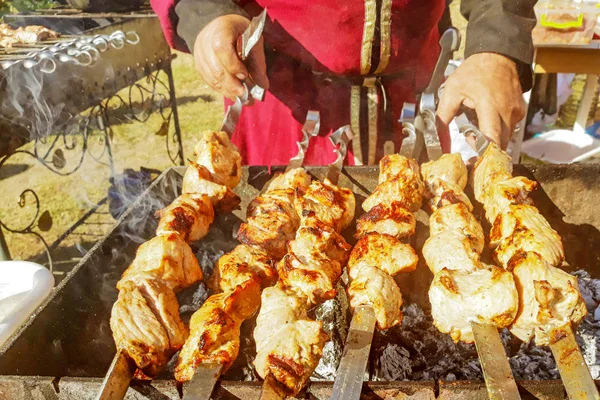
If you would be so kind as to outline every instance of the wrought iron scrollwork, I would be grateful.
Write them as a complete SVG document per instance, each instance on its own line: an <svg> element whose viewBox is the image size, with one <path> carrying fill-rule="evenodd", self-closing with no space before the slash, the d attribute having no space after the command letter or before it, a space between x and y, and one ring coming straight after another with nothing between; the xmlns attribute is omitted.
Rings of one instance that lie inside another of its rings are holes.
<svg viewBox="0 0 600 400"><path fill-rule="evenodd" d="M170 64L166 63L140 81L133 75L127 88L101 101L83 114L73 116L65 123L55 129L51 136L35 136L31 149L18 149L0 158L0 172L10 159L19 154L32 159L53 173L62 176L69 176L79 170L87 156L111 169L111 177L115 174L113 158L112 126L120 116L133 121L144 123L156 112L161 116L161 123L157 135L165 137L168 157L174 165L183 165L184 159L177 115L172 75ZM51 247L44 238L42 232L49 230L52 224L52 218L48 210L43 211L39 195L32 189L27 188L19 195L18 206L20 210L33 207L32 217L24 224L17 226L6 221L9 218L21 217L23 213L9 213L5 220L0 219L0 244L2 244L2 230L15 234L33 235L41 242L48 262L49 270L53 270Z"/></svg>

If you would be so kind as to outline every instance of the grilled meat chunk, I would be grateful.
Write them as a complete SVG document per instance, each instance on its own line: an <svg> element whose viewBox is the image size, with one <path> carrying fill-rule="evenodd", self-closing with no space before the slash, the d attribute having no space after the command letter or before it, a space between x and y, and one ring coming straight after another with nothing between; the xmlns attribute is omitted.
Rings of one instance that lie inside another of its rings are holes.
<svg viewBox="0 0 600 400"><path fill-rule="evenodd" d="M486 211L486 219L492 223L494 222L498 215L507 209L512 205L533 205L533 201L527 196L537 187L537 183L521 176L517 176L507 180L496 183L490 186L481 201L485 205Z"/></svg>
<svg viewBox="0 0 600 400"><path fill-rule="evenodd" d="M138 249L135 258L132 263L123 274L121 279L117 284L117 289L122 290L124 284L139 274L146 274L163 280L168 287L174 291L178 291L185 288L202 279L202 271L196 257L191 249L181 236L175 233L158 236L143 244Z"/></svg>
<svg viewBox="0 0 600 400"><path fill-rule="evenodd" d="M203 194L183 194L177 198L168 206L157 213L160 218L156 234L157 236L164 235L171 233L178 233L186 242L194 242L207 235L210 226L214 219L214 210L209 198Z"/></svg>
<svg viewBox="0 0 600 400"><path fill-rule="evenodd" d="M211 180L212 178L210 171L204 167L189 160L189 166L186 171L183 178L182 191L183 194L203 194L208 196L215 210L220 213L226 213L239 208L241 201L240 197L229 188L227 186L216 183Z"/></svg>
<svg viewBox="0 0 600 400"><path fill-rule="evenodd" d="M303 197L297 198L296 207L297 213L302 217L307 217L313 214L317 219L330 226L339 232L345 228L350 224L354 217L356 203L354 195L352 191L348 189L336 186L326 179L324 182L316 180L311 183Z"/></svg>
<svg viewBox="0 0 600 400"><path fill-rule="evenodd" d="M401 242L393 236L380 234L370 234L361 238L356 244L352 250L348 264L348 272L351 279L355 279L358 274L360 269L366 266L378 268L391 276L393 276L401 272L409 272L415 270L418 262L418 258L413 248L410 246Z"/></svg>
<svg viewBox="0 0 600 400"><path fill-rule="evenodd" d="M301 195L307 190L311 183L311 179L307 172L302 168L294 168L273 178L267 187L266 191L283 190L291 189L295 192L298 191Z"/></svg>
<svg viewBox="0 0 600 400"><path fill-rule="evenodd" d="M167 363L172 354L181 348L188 334L187 330L179 316L179 306L175 294L162 280L147 276L139 276L122 284L118 299L112 308L110 323L117 349L125 351L131 357L142 372L151 377L156 375Z"/></svg>
<svg viewBox="0 0 600 400"><path fill-rule="evenodd" d="M256 311L260 305L260 283L258 277L243 282L232 291L216 294L209 297L198 311L193 314L190 323L190 335L180 352L175 370L175 378L180 382L185 382L191 380L198 365L205 363L215 363L223 365L224 371L230 367L237 357L240 345L240 327L243 321L251 317Z"/></svg>
<svg viewBox="0 0 600 400"><path fill-rule="evenodd" d="M254 332L257 354L253 363L259 376L264 379L269 375L285 386L291 396L295 396L307 382L318 363L322 354L323 347L328 338L322 328L321 322L308 319L306 312L306 300L276 284L276 286L264 289L261 300L262 304Z"/></svg>
<svg viewBox="0 0 600 400"><path fill-rule="evenodd" d="M444 231L428 238L423 246L422 250L423 256L427 264L434 275L445 268L453 270L459 270L472 272L480 267L480 257L477 251L478 247L477 241L465 236L462 230L455 229Z"/></svg>
<svg viewBox="0 0 600 400"><path fill-rule="evenodd" d="M414 180L421 181L419 165L416 160L402 156L398 154L392 154L384 157L379 161L380 173L378 179L378 185L399 176L405 177L405 179L409 181Z"/></svg>
<svg viewBox="0 0 600 400"><path fill-rule="evenodd" d="M577 279L566 272L547 263L541 255L535 252L522 252L514 256L511 262L519 297L519 311L513 324L509 329L516 336L526 342L535 337L536 345L548 345L550 341L550 333L552 329L569 324L577 325L585 316L587 312L585 302L579 291Z"/></svg>
<svg viewBox="0 0 600 400"><path fill-rule="evenodd" d="M416 218L411 212L403 207L401 202L392 202L388 205L382 204L374 206L366 213L357 219L356 237L359 238L370 233L379 233L393 236L400 239L411 236L415 233L416 223Z"/></svg>
<svg viewBox="0 0 600 400"><path fill-rule="evenodd" d="M222 256L218 261L212 279L212 287L217 290L227 292L232 290L238 285L255 277L259 277L262 287L270 286L277 278L276 270L273 265L272 260L265 251L257 247L243 244L237 246L230 252Z"/></svg>
<svg viewBox="0 0 600 400"><path fill-rule="evenodd" d="M347 289L350 305L353 309L357 307L365 305L373 308L377 322L377 326L379 330L385 330L401 323L402 319L402 314L401 310L402 302L402 298L400 290L392 277L380 269L373 266L363 266L358 270Z"/></svg>
<svg viewBox="0 0 600 400"><path fill-rule="evenodd" d="M196 158L195 162L199 165L203 166L209 170L211 175L211 181L232 189L237 186L241 179L241 156L238 150L230 140L227 132L203 131L201 137L195 146L194 155Z"/></svg>
<svg viewBox="0 0 600 400"><path fill-rule="evenodd" d="M45 27L37 25L32 25L21 27L14 29L7 24L0 24L0 47L11 48L16 44L35 44L50 39L55 39L60 37L60 33L51 30Z"/></svg>
<svg viewBox="0 0 600 400"><path fill-rule="evenodd" d="M306 218L296 234L296 238L288 244L289 252L285 255L277 266L280 283L306 297L314 304L334 297L336 293L335 286L341 275L343 267L347 260L351 246L347 244L343 237L332 228L317 219L313 216Z"/></svg>
<svg viewBox="0 0 600 400"><path fill-rule="evenodd" d="M362 208L368 212L374 207L378 205L390 207L392 202L401 202L401 207L413 212L419 210L422 204L422 198L424 191L423 183L417 173L408 176L400 174L387 179L378 185L369 197L366 198L362 204Z"/></svg>
<svg viewBox="0 0 600 400"><path fill-rule="evenodd" d="M499 262L506 268L510 263L511 259L518 251L535 252L541 255L543 259L551 265L560 266L564 260L564 252L561 238L534 206L526 205L511 205L497 216L490 233L490 244L496 246L495 255Z"/></svg>
<svg viewBox="0 0 600 400"><path fill-rule="evenodd" d="M295 233L299 226L300 220L293 205L294 192L289 189L286 190L278 189L273 191L269 191L259 196L250 203L247 209L247 221L241 225L238 234L238 240L244 244L256 246L260 247L266 251L269 256L275 259L280 259L286 252L286 245L288 241L294 238Z"/></svg>
<svg viewBox="0 0 600 400"><path fill-rule="evenodd" d="M430 225L430 236L435 236L449 230L458 230L472 243L475 251L480 254L484 249L485 239L482 227L464 203L458 203L456 204L448 205L440 208L431 214L429 221Z"/></svg>
<svg viewBox="0 0 600 400"><path fill-rule="evenodd" d="M506 152L502 151L498 145L494 143L490 143L483 156L478 159L473 168L472 179L472 186L476 200L485 205L484 198L489 188L500 182L510 180L512 177L513 166L511 157Z"/></svg>
<svg viewBox="0 0 600 400"><path fill-rule="evenodd" d="M421 167L422 177L425 182L429 182L437 180L455 184L463 192L465 188L468 180L468 171L459 153L454 153L452 154L444 154L437 160L424 163Z"/></svg>
<svg viewBox="0 0 600 400"><path fill-rule="evenodd" d="M518 308L518 295L512 274L504 269L494 266L485 266L474 271L452 270L444 268L435 275L429 291L432 315L435 327L443 333L448 333L455 342L462 341L471 344L474 340L471 323L489 324L502 328L507 327L515 318Z"/></svg>

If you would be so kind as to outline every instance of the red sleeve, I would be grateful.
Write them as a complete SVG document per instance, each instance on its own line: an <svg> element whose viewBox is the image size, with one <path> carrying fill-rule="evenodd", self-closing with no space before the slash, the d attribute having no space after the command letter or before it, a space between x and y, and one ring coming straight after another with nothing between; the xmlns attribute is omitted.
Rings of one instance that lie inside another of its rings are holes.
<svg viewBox="0 0 600 400"><path fill-rule="evenodd" d="M158 17L165 37L169 45L174 49L185 52L190 52L185 42L177 34L177 28L178 18L175 12L175 6L178 0L150 0L151 6Z"/></svg>

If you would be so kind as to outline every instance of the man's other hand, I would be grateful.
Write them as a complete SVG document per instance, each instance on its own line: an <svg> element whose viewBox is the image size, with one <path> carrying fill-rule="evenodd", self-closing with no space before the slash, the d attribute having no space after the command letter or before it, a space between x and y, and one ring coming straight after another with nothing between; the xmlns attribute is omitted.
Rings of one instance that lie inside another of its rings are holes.
<svg viewBox="0 0 600 400"><path fill-rule="evenodd" d="M195 41L193 54L196 68L209 86L231 99L243 95L244 89L241 82L250 76L256 84L268 90L269 84L266 74L266 66L263 41L262 36L257 44L253 47L245 64L239 59L237 45L238 39L250 24L250 20L242 16L236 15L226 15L217 18L207 25L198 35Z"/></svg>
<svg viewBox="0 0 600 400"><path fill-rule="evenodd" d="M482 133L505 149L509 142L516 125L525 117L526 111L516 65L510 58L494 53L477 53L467 58L448 78L441 96L437 114L439 119L447 127L463 105L476 111L479 127Z"/></svg>

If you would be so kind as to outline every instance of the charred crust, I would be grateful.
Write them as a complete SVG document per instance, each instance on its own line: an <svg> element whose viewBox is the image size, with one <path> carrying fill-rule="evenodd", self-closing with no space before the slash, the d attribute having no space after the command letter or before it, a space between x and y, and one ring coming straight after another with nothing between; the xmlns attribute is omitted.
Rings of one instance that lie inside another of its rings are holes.
<svg viewBox="0 0 600 400"><path fill-rule="evenodd" d="M527 258L527 254L524 250L519 250L511 257L506 265L506 270L510 272L511 272Z"/></svg>
<svg viewBox="0 0 600 400"><path fill-rule="evenodd" d="M271 366L281 371L286 375L290 375L296 380L302 378L305 372L305 368L301 364L296 362L290 358L276 355L270 353L267 358L270 365Z"/></svg>
<svg viewBox="0 0 600 400"><path fill-rule="evenodd" d="M555 329L551 331L550 338L550 344L554 344L567 337L568 335L566 332L561 329Z"/></svg>
<svg viewBox="0 0 600 400"><path fill-rule="evenodd" d="M185 211L184 207L176 207L172 209L173 219L170 224L171 228L187 237L190 233L192 227L194 223L194 217Z"/></svg>
<svg viewBox="0 0 600 400"><path fill-rule="evenodd" d="M454 283L454 282L451 277L447 275L444 275L440 277L440 282L444 288L445 288L450 292L456 294L458 294L458 289Z"/></svg>

